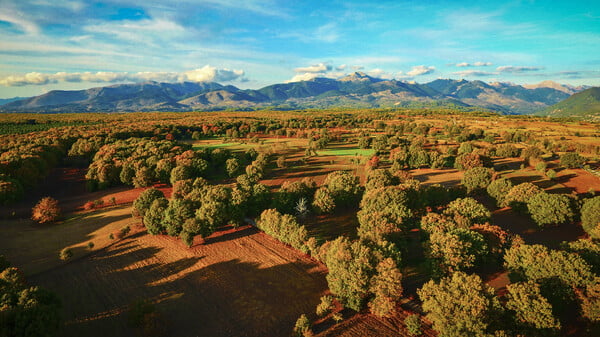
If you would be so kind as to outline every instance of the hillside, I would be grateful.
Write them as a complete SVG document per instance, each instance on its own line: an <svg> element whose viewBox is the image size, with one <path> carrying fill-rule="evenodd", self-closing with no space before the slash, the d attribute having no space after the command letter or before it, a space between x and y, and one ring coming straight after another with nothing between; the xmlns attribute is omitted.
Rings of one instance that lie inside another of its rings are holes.
<svg viewBox="0 0 600 337"><path fill-rule="evenodd" d="M285 109L348 107L356 108L387 107L476 107L507 114L525 114L534 113L569 97L565 87L559 87L554 83L542 83L530 88L518 85L503 83L490 84L480 81L441 79L425 84L376 78L361 72L356 72L340 79L318 78L307 81L275 84L257 90L249 89L243 90L231 85L226 86L216 83L167 83L149 82L133 84L121 84L75 91L54 90L39 96L13 101L0 106L0 112L84 112L181 111L234 109L256 109L270 107Z"/></svg>
<svg viewBox="0 0 600 337"><path fill-rule="evenodd" d="M572 95L571 97L552 106L545 109L538 114L542 115L547 115L553 117L569 117L592 118L600 118L600 87L594 87Z"/></svg>

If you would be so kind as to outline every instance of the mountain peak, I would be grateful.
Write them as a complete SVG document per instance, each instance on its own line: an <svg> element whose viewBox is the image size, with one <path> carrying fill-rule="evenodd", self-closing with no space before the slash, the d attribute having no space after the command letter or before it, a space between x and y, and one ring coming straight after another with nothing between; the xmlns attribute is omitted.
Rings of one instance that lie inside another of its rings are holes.
<svg viewBox="0 0 600 337"><path fill-rule="evenodd" d="M377 82L381 80L370 76L363 72L358 71L351 74L350 74L340 79L340 81L362 81Z"/></svg>

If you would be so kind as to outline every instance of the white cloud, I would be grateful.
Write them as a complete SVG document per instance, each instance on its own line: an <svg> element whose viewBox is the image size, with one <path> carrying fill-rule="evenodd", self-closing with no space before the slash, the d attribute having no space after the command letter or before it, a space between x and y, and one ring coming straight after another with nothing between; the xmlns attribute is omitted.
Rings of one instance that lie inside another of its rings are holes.
<svg viewBox="0 0 600 337"><path fill-rule="evenodd" d="M491 62L477 62L473 63L473 65L478 67L483 66L491 66L494 64Z"/></svg>
<svg viewBox="0 0 600 337"><path fill-rule="evenodd" d="M314 73L305 73L301 74L297 74L290 79L291 80L286 81L286 83L296 82L305 81L309 81L320 76L322 74Z"/></svg>
<svg viewBox="0 0 600 337"><path fill-rule="evenodd" d="M72 73L60 72L52 74L45 74L37 72L33 72L20 76L8 76L0 79L0 85L9 86L44 85L50 83L67 82L81 82L104 83L131 82L143 82L147 81L168 82L181 82L185 81L196 82L228 82L236 80L245 81L243 70L220 69L207 65L203 67L189 71L179 72L140 72L136 73L116 72L93 72Z"/></svg>
<svg viewBox="0 0 600 337"><path fill-rule="evenodd" d="M336 24L334 23L329 23L324 25L317 28L314 33L314 38L317 40L324 42L331 43L335 42L339 39L339 35Z"/></svg>
<svg viewBox="0 0 600 337"><path fill-rule="evenodd" d="M454 64L454 66L459 67L474 67L472 66L479 67L486 66L490 66L493 64L490 62L483 62L479 61L473 63L463 62Z"/></svg>
<svg viewBox="0 0 600 337"><path fill-rule="evenodd" d="M384 79L393 79L394 77L394 75L381 69L377 68L367 71L367 74L372 77Z"/></svg>
<svg viewBox="0 0 600 337"><path fill-rule="evenodd" d="M490 72L475 70L465 70L463 71L453 72L452 74L462 77L480 77L485 76L496 75L498 74L494 72Z"/></svg>
<svg viewBox="0 0 600 337"><path fill-rule="evenodd" d="M30 34L39 34L40 30L37 24L32 21L27 19L25 15L21 12L10 9L3 8L0 12L0 21L7 22L15 26L20 30L25 33Z"/></svg>
<svg viewBox="0 0 600 337"><path fill-rule="evenodd" d="M412 77L417 76L433 73L435 71L435 67L433 66L429 66L420 65L416 66L413 66L411 71L407 72L407 75Z"/></svg>
<svg viewBox="0 0 600 337"><path fill-rule="evenodd" d="M295 69L295 72L300 73L321 73L326 72L332 70L332 66L324 63L318 63L320 64L313 65L306 67L300 67Z"/></svg>
<svg viewBox="0 0 600 337"><path fill-rule="evenodd" d="M145 42L149 44L160 38L168 40L179 37L183 37L186 32L185 28L177 23L166 19L145 19L132 21L129 20L116 22L106 22L101 24L85 26L84 31L91 33L100 34L126 41L138 42Z"/></svg>
<svg viewBox="0 0 600 337"><path fill-rule="evenodd" d="M500 66L495 69L500 72L515 73L521 73L533 71L538 71L542 69L543 69L543 67L525 66Z"/></svg>
<svg viewBox="0 0 600 337"><path fill-rule="evenodd" d="M336 66L336 70L341 71L346 69L347 67L347 65L345 64L343 64L341 65L337 67Z"/></svg>

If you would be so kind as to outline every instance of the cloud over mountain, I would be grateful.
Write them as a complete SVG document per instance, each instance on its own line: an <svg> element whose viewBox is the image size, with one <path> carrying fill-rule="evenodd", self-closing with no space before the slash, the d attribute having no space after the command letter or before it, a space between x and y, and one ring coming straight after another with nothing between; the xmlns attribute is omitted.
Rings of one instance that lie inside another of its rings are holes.
<svg viewBox="0 0 600 337"><path fill-rule="evenodd" d="M420 65L416 66L413 66L411 71L407 72L407 75L412 77L417 76L433 73L435 71L435 67L433 66L429 66Z"/></svg>
<svg viewBox="0 0 600 337"><path fill-rule="evenodd" d="M148 81L167 82L171 83L187 81L194 82L228 82L237 80L241 81L245 81L244 70L221 69L208 65L204 67L182 72L139 72L135 73L119 72L78 72L72 73L60 72L52 74L46 74L37 72L33 72L18 76L8 76L0 79L0 85L9 86L42 85L61 82L81 82L104 83L131 82L135 83Z"/></svg>

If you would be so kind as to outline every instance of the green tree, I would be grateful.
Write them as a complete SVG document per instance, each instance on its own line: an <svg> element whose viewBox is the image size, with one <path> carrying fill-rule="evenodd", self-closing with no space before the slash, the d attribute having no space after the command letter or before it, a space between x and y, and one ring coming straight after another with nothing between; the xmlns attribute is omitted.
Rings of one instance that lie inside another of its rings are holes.
<svg viewBox="0 0 600 337"><path fill-rule="evenodd" d="M474 199L469 197L464 198L459 198L449 203L443 213L445 215L452 217L457 224L462 227L469 227L474 224L481 224L487 222L491 219L491 213L486 207Z"/></svg>
<svg viewBox="0 0 600 337"><path fill-rule="evenodd" d="M229 176L232 177L236 176L239 172L241 167L241 165L238 159L236 158L228 158L226 162L226 170Z"/></svg>
<svg viewBox="0 0 600 337"><path fill-rule="evenodd" d="M148 188L141 193L134 201L133 206L133 215L143 217L145 213L150 207L154 200L161 198L165 198L164 193L158 189L152 188Z"/></svg>
<svg viewBox="0 0 600 337"><path fill-rule="evenodd" d="M513 186L506 196L504 200L504 204L508 205L514 209L520 212L527 212L527 201L534 197L536 195L543 192L543 190L535 185L531 183L526 182Z"/></svg>
<svg viewBox="0 0 600 337"><path fill-rule="evenodd" d="M310 321L306 315L302 314L298 319L294 327L294 332L295 336L300 337L307 337L311 335L311 325Z"/></svg>
<svg viewBox="0 0 600 337"><path fill-rule="evenodd" d="M436 261L436 267L445 273L450 273L456 271L462 271L474 267L487 255L488 251L487 245L483 236L475 231L463 228L456 228L445 232L437 230L430 235L428 255Z"/></svg>
<svg viewBox="0 0 600 337"><path fill-rule="evenodd" d="M500 207L507 206L505 200L506 197L513 186L512 182L506 178L501 178L492 181L487 187L487 191L490 196L496 200L496 204Z"/></svg>
<svg viewBox="0 0 600 337"><path fill-rule="evenodd" d="M566 223L573 220L575 214L572 208L570 199L568 196L560 194L551 194L543 192L535 195L527 201L527 208L529 213L538 226L543 227L549 225Z"/></svg>
<svg viewBox="0 0 600 337"><path fill-rule="evenodd" d="M7 204L12 203L21 199L24 194L24 190L22 184L17 180L10 177L6 175L0 174L0 205L3 205Z"/></svg>
<svg viewBox="0 0 600 337"><path fill-rule="evenodd" d="M153 173L148 167L142 166L136 170L135 177L133 177L132 182L135 188L136 187L146 187L151 185L154 179L154 177Z"/></svg>
<svg viewBox="0 0 600 337"><path fill-rule="evenodd" d="M596 196L596 197L585 200L581 209L581 219L583 228L592 238L596 239L600 239L600 196Z"/></svg>
<svg viewBox="0 0 600 337"><path fill-rule="evenodd" d="M578 168L582 166L585 162L585 158L579 155L578 153L574 152L567 152L560 156L560 161L561 165L567 168Z"/></svg>
<svg viewBox="0 0 600 337"><path fill-rule="evenodd" d="M168 235L173 236L179 236L180 233L183 227L184 222L188 219L194 217L194 211L192 203L188 200L184 199L176 199L174 198L169 201L169 203L164 213L163 223L165 228Z"/></svg>
<svg viewBox="0 0 600 337"><path fill-rule="evenodd" d="M418 314L411 314L406 317L404 321L407 330L411 336L418 336L422 334L422 327L420 318Z"/></svg>
<svg viewBox="0 0 600 337"><path fill-rule="evenodd" d="M423 303L422 308L427 313L426 318L433 323L433 327L441 337L483 336L492 331L494 318L498 317L501 307L492 288L483 283L479 276L466 274L462 272L456 272L450 276L443 278L437 283L433 281L427 282L417 293Z"/></svg>
<svg viewBox="0 0 600 337"><path fill-rule="evenodd" d="M479 189L485 189L490 185L493 171L492 169L481 167L474 167L465 171L462 180L462 184L467 188L468 194Z"/></svg>
<svg viewBox="0 0 600 337"><path fill-rule="evenodd" d="M353 204L358 198L361 191L358 177L347 171L335 171L327 175L324 183L330 191L338 206L348 206Z"/></svg>
<svg viewBox="0 0 600 337"><path fill-rule="evenodd" d="M389 170L383 169L376 169L370 171L367 177L367 180L365 186L365 190L368 191L373 189L382 188L387 186L394 185L398 184L398 178L392 175Z"/></svg>
<svg viewBox="0 0 600 337"><path fill-rule="evenodd" d="M163 233L165 229L163 222L165 211L169 204L168 200L163 197L154 200L151 205L149 209L145 212L143 219L143 223L150 234L155 235Z"/></svg>
<svg viewBox="0 0 600 337"><path fill-rule="evenodd" d="M171 185L174 185L174 183L180 180L191 179L195 176L194 175L193 169L189 166L177 166L171 170L170 175L170 181Z"/></svg>
<svg viewBox="0 0 600 337"><path fill-rule="evenodd" d="M322 317L326 315L332 311L335 307L334 303L333 302L333 297L330 295L325 295L321 297L321 301L318 306L317 304L316 311L317 316Z"/></svg>
<svg viewBox="0 0 600 337"><path fill-rule="evenodd" d="M391 186L383 188L372 190L365 193L360 203L361 209L357 214L360 224L359 231L359 235L367 236L375 233L390 234L401 229L409 229L406 220L412 217L413 213L409 207L411 202L415 199L414 191L403 186Z"/></svg>
<svg viewBox="0 0 600 337"><path fill-rule="evenodd" d="M544 329L560 329L560 322L553 316L552 306L545 297L542 296L539 284L530 281L528 282L521 282L507 285L508 292L506 308L514 312L517 320L527 328Z"/></svg>
<svg viewBox="0 0 600 337"><path fill-rule="evenodd" d="M324 214L332 213L335 209L336 206L335 201L329 190L325 187L321 187L315 192L314 199L313 204L312 202L313 207L317 213Z"/></svg>

